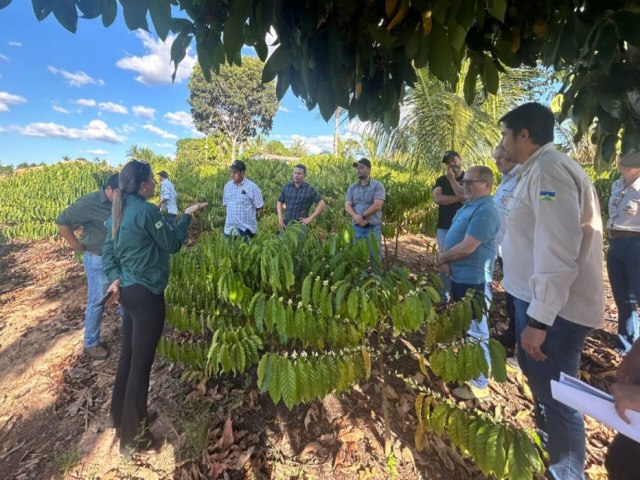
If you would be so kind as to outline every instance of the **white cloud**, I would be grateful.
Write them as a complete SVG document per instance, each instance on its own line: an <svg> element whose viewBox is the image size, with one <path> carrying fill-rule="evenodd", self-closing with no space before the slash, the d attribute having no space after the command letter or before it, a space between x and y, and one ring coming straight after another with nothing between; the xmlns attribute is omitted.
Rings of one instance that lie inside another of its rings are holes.
<svg viewBox="0 0 640 480"><path fill-rule="evenodd" d="M8 45L15 47L21 47L22 45L22 43L18 41L10 41L9 40Z"/></svg>
<svg viewBox="0 0 640 480"><path fill-rule="evenodd" d="M155 143L155 146L161 148L175 148L176 146L175 144L165 143Z"/></svg>
<svg viewBox="0 0 640 480"><path fill-rule="evenodd" d="M170 50L176 36L170 35L164 44L160 39L153 38L148 32L138 31L135 34L142 42L147 53L143 56L137 56L129 55L117 61L115 65L122 69L136 71L139 75L134 78L135 80L145 85L150 85L171 84L174 66L171 62ZM189 78L194 65L196 61L196 57L191 54L191 48L189 48L185 57L180 64L177 72L175 82L180 83Z"/></svg>
<svg viewBox="0 0 640 480"><path fill-rule="evenodd" d="M80 106L89 107L95 107L97 103L96 101L92 99L87 99L81 98L74 101L72 102L75 104Z"/></svg>
<svg viewBox="0 0 640 480"><path fill-rule="evenodd" d="M141 118L146 118L150 120L154 120L155 116L156 109L150 107L140 106L133 106L132 109L134 116Z"/></svg>
<svg viewBox="0 0 640 480"><path fill-rule="evenodd" d="M9 92L0 91L0 112L9 112L9 105L15 105L28 102L25 98L21 96L8 93Z"/></svg>
<svg viewBox="0 0 640 480"><path fill-rule="evenodd" d="M83 71L71 72L51 66L48 66L47 70L53 74L60 75L68 81L70 86L79 87L92 84L104 85L104 81L99 79L95 79L93 78Z"/></svg>
<svg viewBox="0 0 640 480"><path fill-rule="evenodd" d="M0 54L0 60L6 61L8 62L10 60L9 57L3 54Z"/></svg>
<svg viewBox="0 0 640 480"><path fill-rule="evenodd" d="M169 123L176 125L181 126L188 129L192 129L194 127L192 117L190 114L185 111L178 111L176 112L169 112L164 115L165 120Z"/></svg>
<svg viewBox="0 0 640 480"><path fill-rule="evenodd" d="M57 105L53 105L52 107L54 111L56 111L60 113L66 114L70 113L69 110L68 110L63 107Z"/></svg>
<svg viewBox="0 0 640 480"><path fill-rule="evenodd" d="M114 113L124 114L128 114L128 110L125 106L111 102L100 102L97 107L101 110L108 111Z"/></svg>
<svg viewBox="0 0 640 480"><path fill-rule="evenodd" d="M175 135L171 133L161 129L153 125L149 124L145 124L142 128L162 138L167 139L176 139L179 138Z"/></svg>
<svg viewBox="0 0 640 480"><path fill-rule="evenodd" d="M287 113L291 112L290 111L289 109L285 107L280 105L278 109L280 111Z"/></svg>
<svg viewBox="0 0 640 480"><path fill-rule="evenodd" d="M92 150L89 150L88 153L98 156L103 155L107 155L109 152L103 149L96 149Z"/></svg>
<svg viewBox="0 0 640 480"><path fill-rule="evenodd" d="M102 149L102 148L98 148L94 150L89 150L89 153L92 155L107 155L110 153L107 151Z"/></svg>
<svg viewBox="0 0 640 480"><path fill-rule="evenodd" d="M49 123L39 122L32 123L18 129L21 134L26 136L41 137L55 137L73 140L99 140L111 143L122 143L124 138L116 134L104 121L95 119L80 129L72 128L50 122Z"/></svg>
<svg viewBox="0 0 640 480"><path fill-rule="evenodd" d="M294 134L292 135L276 135L269 137L281 141L287 146L291 146L296 140L301 140L308 148L310 154L318 154L322 152L333 152L333 135L320 135L312 137L308 137Z"/></svg>
<svg viewBox="0 0 640 480"><path fill-rule="evenodd" d="M135 126L134 126L127 124L123 124L122 126L117 129L119 131L126 135L127 135L135 131L136 130Z"/></svg>

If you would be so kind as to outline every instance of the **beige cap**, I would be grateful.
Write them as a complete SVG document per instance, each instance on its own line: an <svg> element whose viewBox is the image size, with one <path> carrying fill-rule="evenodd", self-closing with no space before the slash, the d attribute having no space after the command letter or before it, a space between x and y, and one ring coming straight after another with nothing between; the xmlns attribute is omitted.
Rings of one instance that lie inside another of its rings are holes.
<svg viewBox="0 0 640 480"><path fill-rule="evenodd" d="M619 158L618 165L622 167L631 168L640 168L640 151L634 151L636 152L631 152L624 155Z"/></svg>

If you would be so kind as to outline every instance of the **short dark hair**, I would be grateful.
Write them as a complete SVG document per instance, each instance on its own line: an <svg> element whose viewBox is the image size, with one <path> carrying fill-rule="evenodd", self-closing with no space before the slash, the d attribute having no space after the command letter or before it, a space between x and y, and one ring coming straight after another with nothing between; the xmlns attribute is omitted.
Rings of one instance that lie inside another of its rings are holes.
<svg viewBox="0 0 640 480"><path fill-rule="evenodd" d="M528 129L529 136L534 144L541 146L553 141L554 134L555 118L553 113L549 108L544 106L537 102L530 102L519 106L506 114L498 122L503 123L505 127L511 129L515 135L519 134L523 129Z"/></svg>
<svg viewBox="0 0 640 480"><path fill-rule="evenodd" d="M104 183L103 188L104 191L107 187L109 187L113 190L118 189L119 187L119 175L120 174L117 173L110 175Z"/></svg>
<svg viewBox="0 0 640 480"><path fill-rule="evenodd" d="M158 172L158 176L159 176L166 179L167 177L168 179L168 173L166 171L162 170L163 171Z"/></svg>
<svg viewBox="0 0 640 480"><path fill-rule="evenodd" d="M306 166L303 164L298 164L294 166L294 169L302 169L306 176L306 170L307 172Z"/></svg>
<svg viewBox="0 0 640 480"><path fill-rule="evenodd" d="M446 151L443 156L442 163L445 163L452 158L461 158L457 151L452 150L448 150L450 151Z"/></svg>

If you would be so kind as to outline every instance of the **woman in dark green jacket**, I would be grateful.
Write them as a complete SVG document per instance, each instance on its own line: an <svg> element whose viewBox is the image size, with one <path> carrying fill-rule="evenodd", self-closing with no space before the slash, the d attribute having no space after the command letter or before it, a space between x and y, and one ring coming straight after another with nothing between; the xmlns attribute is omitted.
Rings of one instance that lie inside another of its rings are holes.
<svg viewBox="0 0 640 480"><path fill-rule="evenodd" d="M150 373L157 345L163 329L165 314L164 291L168 283L170 254L178 251L186 237L192 214L205 207L206 203L195 204L186 209L175 229L169 228L157 207L146 200L155 194L156 182L150 164L133 160L125 165L119 176L119 191L113 202L112 215L106 222L107 234L102 256L105 273L111 284L108 291L120 296L120 302L124 309L122 329L122 347L116 375L110 411L111 422L120 436L120 452L125 455L135 452L146 454L158 453L161 445L148 431L147 402Z"/></svg>

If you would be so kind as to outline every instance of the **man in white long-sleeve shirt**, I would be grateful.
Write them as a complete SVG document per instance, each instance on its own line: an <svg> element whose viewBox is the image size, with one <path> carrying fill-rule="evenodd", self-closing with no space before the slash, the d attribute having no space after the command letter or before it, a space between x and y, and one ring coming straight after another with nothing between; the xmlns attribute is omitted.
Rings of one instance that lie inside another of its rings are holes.
<svg viewBox="0 0 640 480"><path fill-rule="evenodd" d="M591 181L576 161L556 150L552 142L555 120L551 110L537 103L527 103L509 112L500 121L502 133L501 144L511 160L521 164L518 181L508 205L505 237L503 242L504 288L514 296L519 363L529 382L535 401L536 421L549 455L548 477L561 480L584 479L585 442L584 422L580 413L552 399L549 381L559 379L560 371L577 377L585 337L591 329L602 325L604 316L602 232L602 224L597 196Z"/></svg>

